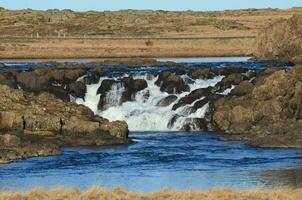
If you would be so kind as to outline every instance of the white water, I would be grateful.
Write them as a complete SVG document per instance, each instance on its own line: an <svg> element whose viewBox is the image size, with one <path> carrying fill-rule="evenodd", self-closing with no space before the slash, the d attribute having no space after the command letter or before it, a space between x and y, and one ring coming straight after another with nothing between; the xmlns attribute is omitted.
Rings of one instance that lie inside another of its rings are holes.
<svg viewBox="0 0 302 200"><path fill-rule="evenodd" d="M195 113L190 113L190 107L194 105L195 102L203 98L197 100L190 105L183 106L174 111L172 109L173 105L181 98L188 94L192 91L199 88L206 88L210 86L213 86L217 83L222 80L223 76L218 76L209 80L197 80L193 83L189 84L190 88L190 92L184 92L180 94L175 94L178 99L167 107L160 107L156 104L162 99L170 95L165 92L161 92L159 87L155 83L158 77L147 75L135 75L133 79L142 79L146 80L148 84L147 88L137 93L135 97L135 101L125 102L120 105L120 101L121 95L124 89L122 84L114 84L113 86L106 96L106 105L105 110L102 111L98 110L98 103L100 99L100 95L97 95L97 91L103 80L108 79L103 77L102 76L97 84L87 85L87 92L84 100L80 98L76 99L76 103L85 105L91 109L96 114L112 121L117 120L125 120L128 124L130 131L156 131L179 130L187 123L191 123L194 118L203 118L208 108L208 103L203 107L198 109ZM168 127L169 122L175 115L179 115L172 127ZM186 81L189 77L185 75L181 77ZM196 130L195 126L191 124L191 130ZM150 94L148 98L146 98L146 94Z"/></svg>

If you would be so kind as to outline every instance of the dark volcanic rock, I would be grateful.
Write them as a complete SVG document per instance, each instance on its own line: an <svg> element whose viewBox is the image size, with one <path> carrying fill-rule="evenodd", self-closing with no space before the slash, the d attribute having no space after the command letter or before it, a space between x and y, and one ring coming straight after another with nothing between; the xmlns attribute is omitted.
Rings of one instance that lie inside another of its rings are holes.
<svg viewBox="0 0 302 200"><path fill-rule="evenodd" d="M169 71L165 71L160 73L157 82L156 80L156 85L158 85L159 86L161 91L164 92L166 92L170 94L176 93L180 93L185 91L189 91L190 88L189 87L184 81L179 74L173 73Z"/></svg>
<svg viewBox="0 0 302 200"><path fill-rule="evenodd" d="M135 80L131 77L127 77L122 80L123 85L125 89L125 90L122 95L122 100L120 101L124 102L129 101L133 101L136 94L138 92L148 87L146 80L142 79L137 79Z"/></svg>
<svg viewBox="0 0 302 200"><path fill-rule="evenodd" d="M203 131L207 131L208 129L208 124L209 124L207 120L203 118L192 118L194 119L190 119L189 122L188 122L180 129L183 131L196 131L194 130Z"/></svg>
<svg viewBox="0 0 302 200"><path fill-rule="evenodd" d="M97 91L97 94L101 94L101 95L105 94L109 91L111 90L113 83L115 83L115 81L110 79L105 79L107 80L103 80L100 86Z"/></svg>
<svg viewBox="0 0 302 200"><path fill-rule="evenodd" d="M103 80L100 87L98 88L97 93L98 94L100 94L100 99L98 105L98 109L101 110L105 110L106 108L106 103L107 105L106 98L107 94L111 89L114 83L115 84L122 84L113 80L107 79L105 80Z"/></svg>
<svg viewBox="0 0 302 200"><path fill-rule="evenodd" d="M55 95L63 100L69 100L69 96L64 94L63 89L65 89L65 86L75 82L78 78L86 73L86 70L83 69L73 68L72 67L68 69L48 68L35 68L25 72L21 71L10 71L14 76L16 80L17 84L19 84L23 90L30 92L35 92L36 94L45 91L49 92ZM73 88L71 91L75 94L81 96L79 92L82 87L78 89ZM71 84L70 87L74 87Z"/></svg>
<svg viewBox="0 0 302 200"><path fill-rule="evenodd" d="M174 105L172 109L175 110L179 108L184 106L185 105L190 104L199 99L203 97L208 96L213 93L211 93L212 88L210 87L207 88L203 88L197 89L193 91L189 94L182 98Z"/></svg>
<svg viewBox="0 0 302 200"><path fill-rule="evenodd" d="M157 106L161 107L165 107L170 105L172 103L177 100L177 96L173 95L170 95L160 100L157 104Z"/></svg>
<svg viewBox="0 0 302 200"><path fill-rule="evenodd" d="M75 97L84 99L86 92L86 86L83 82L77 81L78 82L73 82L68 84L67 89L68 93Z"/></svg>
<svg viewBox="0 0 302 200"><path fill-rule="evenodd" d="M13 77L10 73L9 73L4 72L0 73L0 84L5 85L6 85L12 88L17 89L17 84Z"/></svg>

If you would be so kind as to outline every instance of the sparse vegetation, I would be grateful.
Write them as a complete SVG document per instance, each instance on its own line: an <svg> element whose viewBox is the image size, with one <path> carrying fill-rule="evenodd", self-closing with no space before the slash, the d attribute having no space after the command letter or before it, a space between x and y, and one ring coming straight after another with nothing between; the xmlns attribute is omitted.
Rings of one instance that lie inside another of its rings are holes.
<svg viewBox="0 0 302 200"><path fill-rule="evenodd" d="M122 36L126 37L137 36L156 36L177 35L201 35L209 32L214 33L218 31L235 31L239 34L248 35L254 34L268 21L269 16L274 18L283 17L290 17L293 13L302 12L300 9L280 10L273 10L269 9L263 10L257 10L253 9L233 11L200 12L186 11L182 12L168 11L147 11L130 10L97 12L93 11L85 12L74 12L70 10L57 10L39 11L27 9L15 11L0 9L0 35L8 35L29 36L38 32L41 36L57 36L57 31L64 29L67 36ZM254 31L249 32L250 29Z"/></svg>
<svg viewBox="0 0 302 200"><path fill-rule="evenodd" d="M76 189L72 189L68 190L58 189L50 191L45 191L38 189L25 193L14 193L4 192L0 193L0 200L25 200L29 199L34 200L63 200L102 200L106 199L111 200L190 200L258 200L297 200L301 198L302 194L302 189L290 189L268 190L258 190L240 191L236 191L224 189L213 189L203 192L192 190L184 192L176 192L168 190L163 190L159 192L155 193L145 193L140 194L130 193L124 191L120 189L109 190L105 190L98 188L93 188L87 191L82 192Z"/></svg>

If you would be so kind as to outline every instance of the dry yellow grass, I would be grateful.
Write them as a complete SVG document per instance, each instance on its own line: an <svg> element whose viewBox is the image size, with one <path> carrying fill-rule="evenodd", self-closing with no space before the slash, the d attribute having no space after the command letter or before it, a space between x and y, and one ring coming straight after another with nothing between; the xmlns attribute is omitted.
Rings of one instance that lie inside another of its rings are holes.
<svg viewBox="0 0 302 200"><path fill-rule="evenodd" d="M226 189L213 189L203 192L192 190L184 192L178 192L167 190L163 190L159 192L155 193L129 193L124 191L120 189L108 190L104 190L100 188L93 188L87 191L81 192L76 189L65 190L61 189L57 189L50 191L46 191L38 189L34 190L30 192L22 193L6 193L4 192L0 193L0 200L154 200L222 200L302 200L302 189L289 189L267 190L257 190L241 191L237 191Z"/></svg>
<svg viewBox="0 0 302 200"><path fill-rule="evenodd" d="M196 57L219 56L249 56L253 52L255 37L266 24L281 18L288 19L294 14L302 14L302 8L296 8L284 10L272 9L257 10L253 9L209 12L188 12L148 11L139 11L131 10L112 12L87 12L79 13L66 10L60 11L55 10L49 11L35 11L31 10L11 11L0 8L0 59L25 59L88 58L153 57ZM196 37L222 37L222 39L196 39ZM234 39L224 37L242 37ZM180 39L184 37L192 39Z"/></svg>
<svg viewBox="0 0 302 200"><path fill-rule="evenodd" d="M23 41L3 40L0 44L0 58L5 59L18 59L67 58L109 58L132 57L143 57L147 58L160 57L187 57L210 56L245 56L251 54L254 42L254 38L238 38L234 39L179 39L175 40L167 39L133 39L129 40L125 39L87 40L82 39L80 40L69 40L47 39Z"/></svg>

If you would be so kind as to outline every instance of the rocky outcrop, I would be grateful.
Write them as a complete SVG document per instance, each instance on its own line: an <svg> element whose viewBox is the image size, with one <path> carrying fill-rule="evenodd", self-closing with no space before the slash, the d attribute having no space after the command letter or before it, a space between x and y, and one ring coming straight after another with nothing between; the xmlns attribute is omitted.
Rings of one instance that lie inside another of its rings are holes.
<svg viewBox="0 0 302 200"><path fill-rule="evenodd" d="M231 133L237 133L241 135L232 136L236 139L242 139L256 145L265 146L302 146L302 71L302 66L296 66L289 71L283 70L278 70L273 72L269 75L259 76L255 80L254 84L243 82L235 88L233 94L237 96L230 96L222 98L216 101L214 105L213 124L220 130L224 130Z"/></svg>
<svg viewBox="0 0 302 200"><path fill-rule="evenodd" d="M241 81L246 80L247 80L247 76L246 78L244 75L237 73L233 73L235 74L231 74L223 78L222 81L221 81L215 85L215 91L218 92L222 92L229 88L231 88L233 86L238 85Z"/></svg>
<svg viewBox="0 0 302 200"><path fill-rule="evenodd" d="M115 144L128 143L128 128L126 123L121 121L111 122L100 117L94 116L91 110L83 106L72 103L66 103L52 95L43 92L38 95L13 89L5 85L0 85L0 144L0 162L7 162L16 159L42 155L53 155L59 153L59 147L64 146L92 145Z"/></svg>
<svg viewBox="0 0 302 200"><path fill-rule="evenodd" d="M197 69L193 71L188 75L194 79L211 79L215 77L220 75L222 76L226 76L237 73L237 74L242 73L244 73L248 71L248 69L244 69L246 68L231 66L233 67L223 67L219 68L215 67L215 68L208 67L204 67Z"/></svg>
<svg viewBox="0 0 302 200"><path fill-rule="evenodd" d="M255 51L255 56L257 59L270 60L279 60L290 61L296 63L302 63L302 15L297 14L287 20L283 19L275 22L269 25L259 33L257 40L257 47Z"/></svg>
<svg viewBox="0 0 302 200"><path fill-rule="evenodd" d="M180 93L185 91L189 91L189 87L184 81L181 77L181 74L175 73L168 71L164 71L159 74L158 79L155 84L159 86L161 91L166 92L170 94L176 93Z"/></svg>

